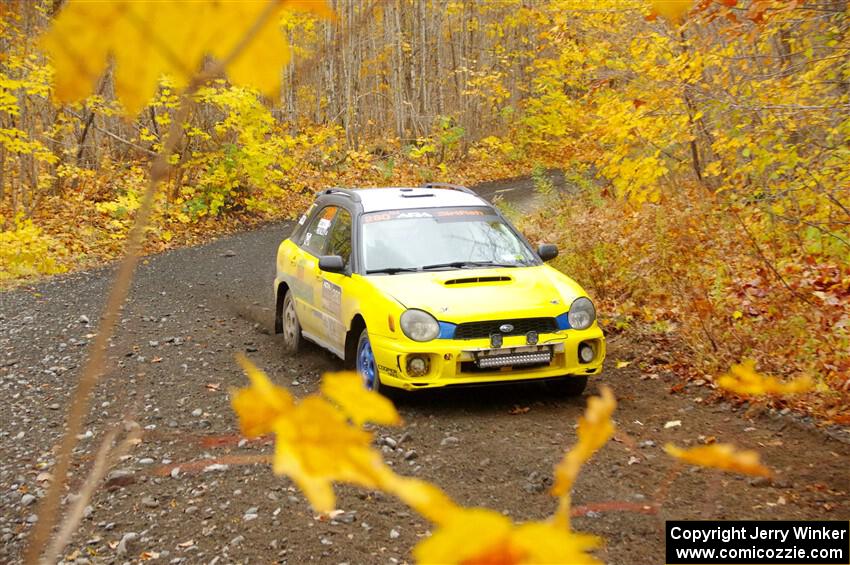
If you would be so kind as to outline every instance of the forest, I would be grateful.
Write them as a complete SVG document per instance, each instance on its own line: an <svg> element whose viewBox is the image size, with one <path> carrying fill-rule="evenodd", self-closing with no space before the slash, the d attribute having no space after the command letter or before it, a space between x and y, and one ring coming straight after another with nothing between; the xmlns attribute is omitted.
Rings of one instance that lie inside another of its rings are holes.
<svg viewBox="0 0 850 565"><path fill-rule="evenodd" d="M137 263L300 216L319 190L329 187L416 186L426 182L475 184L529 177L540 205L529 211L497 196L495 201L533 243L557 243L561 251L552 264L582 283L593 298L605 333L628 342L636 354L612 351L611 370L634 371L634 378L655 387L660 372L671 375L662 388L665 396L700 394L698 403L730 405L750 419L780 412L839 435L850 423L850 6L846 0L288 0L268 3L98 2L22 0L0 3L0 300L18 291L41 296L41 283L117 264L115 284L90 359L83 372L59 455L60 470L69 470L73 445L107 360L106 350ZM597 539L570 530L571 492L580 467L614 435L614 394L603 386L579 422L577 446L556 467L552 490L558 505L551 520L516 525L494 510L466 508L426 481L403 477L385 465L363 470L372 454L361 424L400 424L395 408L370 395L349 407L350 382L328 375L316 393L296 401L248 360L241 360L253 386L232 394L245 436L263 436L322 413L338 430L305 441L327 441L326 450L349 449L347 463L327 464L320 476L276 460L274 471L289 475L318 512L334 512L332 481L381 490L436 524L436 534L417 545L412 556L422 563L592 562ZM708 429L701 448L667 448L667 457L751 475L770 475L755 454L716 442ZM504 535L465 555L463 521ZM50 521L39 516L30 552L47 548ZM558 540L564 554L530 554L541 539ZM57 510L63 473L43 502L48 513Z"/></svg>
<svg viewBox="0 0 850 565"><path fill-rule="evenodd" d="M564 169L577 194L529 221L528 229L541 239L553 219L570 233L553 233L568 250L563 267L589 283L617 329L638 324L678 335L686 344L686 372L712 372L748 356L773 373L818 375L829 390L811 409L839 419L850 389L848 281L850 172L847 8L844 2L698 2L681 27L671 26L644 2L540 2L340 2L331 23L310 12L292 12L282 17L281 53L289 53L278 95L265 96L249 85L222 79L198 89L169 157L171 167L158 195L144 248L157 251L272 218L294 216L314 189L334 185L362 186L438 180L467 183L548 169ZM81 99L61 106L55 101L53 71L39 46L39 32L49 24L58 3L21 3L4 14L0 164L3 281L67 271L117 256L133 220L152 156L159 151L179 105L172 79L147 72L145 90L125 102L134 119L125 118L120 77L110 67L92 68ZM266 52L252 67L283 58ZM275 91L278 78L270 72L263 85Z"/></svg>

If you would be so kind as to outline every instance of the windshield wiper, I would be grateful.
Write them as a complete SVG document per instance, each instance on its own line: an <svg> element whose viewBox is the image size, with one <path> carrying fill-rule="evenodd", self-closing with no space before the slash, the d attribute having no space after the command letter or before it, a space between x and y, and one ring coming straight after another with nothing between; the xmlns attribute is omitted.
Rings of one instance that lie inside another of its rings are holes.
<svg viewBox="0 0 850 565"><path fill-rule="evenodd" d="M428 265L421 267L422 270L426 270L442 268L464 268L487 267L506 267L510 268L522 266L524 264L516 263L502 263L491 261L457 261L453 262L440 263Z"/></svg>
<svg viewBox="0 0 850 565"><path fill-rule="evenodd" d="M402 272L418 272L420 269L413 267L388 267L386 268L367 270L365 274L388 274L393 275Z"/></svg>

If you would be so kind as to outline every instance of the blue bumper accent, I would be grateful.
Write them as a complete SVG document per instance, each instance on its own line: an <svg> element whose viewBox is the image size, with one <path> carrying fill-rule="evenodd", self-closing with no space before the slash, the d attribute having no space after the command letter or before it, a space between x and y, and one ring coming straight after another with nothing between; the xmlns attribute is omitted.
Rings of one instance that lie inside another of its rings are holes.
<svg viewBox="0 0 850 565"><path fill-rule="evenodd" d="M439 321L440 331L438 339L453 339L455 332L456 328L456 324L445 322Z"/></svg>
<svg viewBox="0 0 850 565"><path fill-rule="evenodd" d="M571 327L568 320L568 313L564 313L556 317L557 326L559 330L563 330L570 329Z"/></svg>

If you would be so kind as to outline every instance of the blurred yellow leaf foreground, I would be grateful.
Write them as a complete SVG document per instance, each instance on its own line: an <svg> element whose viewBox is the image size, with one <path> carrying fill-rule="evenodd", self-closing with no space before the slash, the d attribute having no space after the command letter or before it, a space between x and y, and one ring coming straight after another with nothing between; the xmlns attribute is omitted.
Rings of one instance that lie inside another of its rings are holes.
<svg viewBox="0 0 850 565"><path fill-rule="evenodd" d="M761 463L759 453L749 450L737 450L732 444L714 444L687 449L682 449L667 443L664 450L670 455L682 461L694 465L712 468L749 475L769 477L772 475L771 471Z"/></svg>
<svg viewBox="0 0 850 565"><path fill-rule="evenodd" d="M303 491L315 510L331 513L335 504L333 482L341 482L376 489L395 496L435 525L434 534L414 547L413 554L418 562L447 564L600 563L590 552L601 545L602 540L595 536L573 532L569 523L571 492L582 466L613 436L615 425L612 418L617 403L610 388L602 385L599 396L589 397L587 408L578 423L577 442L554 469L555 481L551 494L559 499L558 509L549 520L517 524L492 509L463 507L455 502L438 487L426 481L396 474L373 447L373 433L360 427L364 424L400 425L401 419L390 401L378 394L363 388L359 376L353 372L325 374L319 392L296 401L286 389L275 384L243 355L239 360L252 384L248 387L232 391L232 403L244 435L253 437L275 433L274 473L291 478ZM771 476L771 471L762 465L756 451L740 451L730 444L717 444L685 450L668 444L664 449L673 457L691 464L749 475Z"/></svg>
<svg viewBox="0 0 850 565"><path fill-rule="evenodd" d="M279 84L280 74L269 70L283 68L290 56L289 46L280 32L278 23L284 11L291 9L309 10L329 19L333 15L324 1L290 0L279 1L177 2L131 1L88 2L70 0L42 39L42 47L48 53L56 70L54 90L57 98L64 102L80 100L93 91L110 58L114 61L115 90L128 115L135 116L154 94L161 76L168 74L180 90L201 68L206 56L222 59L238 51L240 56L228 68L228 76L233 83L258 88L264 95L272 95ZM260 26L250 42L242 46L246 22L254 22Z"/></svg>
<svg viewBox="0 0 850 565"><path fill-rule="evenodd" d="M324 376L320 392L296 401L286 389L272 383L268 377L245 357L238 358L251 382L251 386L233 391L232 405L239 418L242 433L252 437L275 433L274 472L291 478L303 491L316 510L330 513L334 508L333 482L342 482L380 490L394 495L437 526L434 534L414 548L414 555L420 563L466 564L481 563L600 563L588 552L602 543L598 537L571 532L568 525L569 493L581 466L612 436L614 427L611 417L616 404L611 390L603 386L601 397L591 397L586 414L580 419L577 444L557 467L554 494L561 499L557 520L517 524L492 509L460 507L438 487L425 481L400 476L384 463L380 453L372 447L373 434L360 427L367 422L398 426L401 420L390 401L379 394L363 389L359 376L354 373L333 373Z"/></svg>
<svg viewBox="0 0 850 565"><path fill-rule="evenodd" d="M744 396L759 396L772 395L785 396L804 393L810 391L814 386L813 380L809 376L804 376L785 382L781 381L775 377L763 375L755 371L755 361L749 360L737 365L733 365L729 372L717 379L717 384L722 388Z"/></svg>

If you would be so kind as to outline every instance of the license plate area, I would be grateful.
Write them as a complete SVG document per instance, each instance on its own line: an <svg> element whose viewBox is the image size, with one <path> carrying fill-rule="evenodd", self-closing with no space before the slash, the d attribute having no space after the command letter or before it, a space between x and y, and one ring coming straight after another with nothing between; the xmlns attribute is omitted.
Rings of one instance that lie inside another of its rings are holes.
<svg viewBox="0 0 850 565"><path fill-rule="evenodd" d="M519 347L492 349L472 352L472 358L471 362L464 363L464 369L470 369L474 371L498 371L547 366L551 364L554 353L552 346L525 346Z"/></svg>

